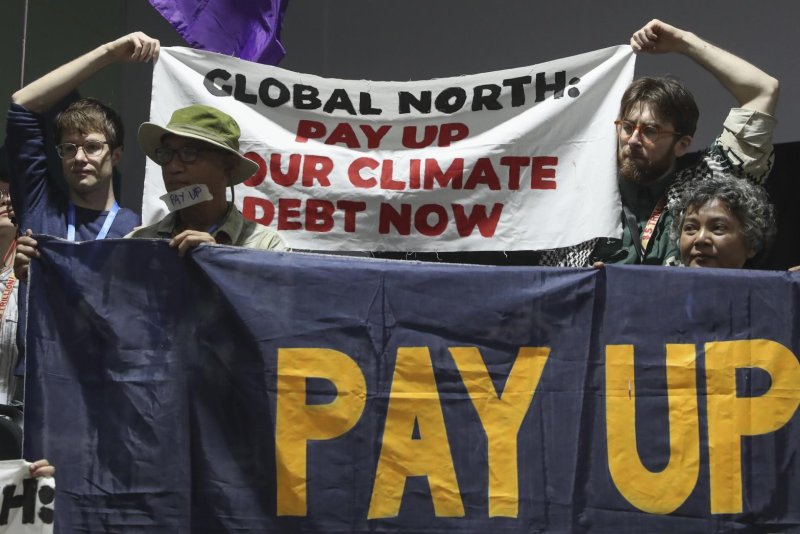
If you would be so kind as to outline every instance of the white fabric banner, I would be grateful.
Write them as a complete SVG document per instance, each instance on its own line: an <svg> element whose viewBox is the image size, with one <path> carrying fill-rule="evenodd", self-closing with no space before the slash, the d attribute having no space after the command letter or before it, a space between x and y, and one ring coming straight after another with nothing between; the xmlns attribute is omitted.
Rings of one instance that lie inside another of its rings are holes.
<svg viewBox="0 0 800 534"><path fill-rule="evenodd" d="M8 533L21 534L44 534L53 532L55 497L55 482L52 477L30 478L30 462L15 460L0 461L0 486L2 490L0 512L0 534Z"/></svg>
<svg viewBox="0 0 800 534"><path fill-rule="evenodd" d="M618 46L527 67L452 78L406 82L327 79L186 48L164 48L154 69L151 121L165 126L174 110L196 102L213 106L233 116L242 128L241 150L260 165L260 171L236 189L236 202L246 217L276 228L291 248L334 251L381 250L411 251L538 250L572 245L600 236L619 236L621 232L616 173L616 119L621 95L632 79L635 59L629 46ZM148 225L168 213L160 198L165 192L159 167L148 159L143 200L143 219Z"/></svg>

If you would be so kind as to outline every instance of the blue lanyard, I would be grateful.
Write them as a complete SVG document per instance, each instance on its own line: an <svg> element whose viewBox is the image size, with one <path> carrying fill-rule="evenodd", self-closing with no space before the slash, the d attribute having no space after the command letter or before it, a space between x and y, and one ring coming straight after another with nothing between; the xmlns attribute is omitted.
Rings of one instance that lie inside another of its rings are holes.
<svg viewBox="0 0 800 534"><path fill-rule="evenodd" d="M96 240L103 240L107 235L119 210L119 204L115 201L109 211L103 224L95 239ZM74 205L70 200L68 207L67 239L70 241L75 241L75 236L76 232L75 227L76 216L75 214L76 210Z"/></svg>
<svg viewBox="0 0 800 534"><path fill-rule="evenodd" d="M226 221L231 212L233 204L234 203L230 202L225 213L222 218L210 227L207 231L207 233L213 236L217 231L222 224Z"/></svg>

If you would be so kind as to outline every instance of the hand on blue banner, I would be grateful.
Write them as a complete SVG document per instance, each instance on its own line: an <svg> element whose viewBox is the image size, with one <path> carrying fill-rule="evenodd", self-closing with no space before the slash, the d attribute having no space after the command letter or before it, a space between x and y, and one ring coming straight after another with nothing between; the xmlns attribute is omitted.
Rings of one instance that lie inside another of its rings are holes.
<svg viewBox="0 0 800 534"><path fill-rule="evenodd" d="M29 265L32 258L39 258L40 254L38 250L38 243L32 236L32 230L28 229L25 234L17 239L17 243L14 267L14 272L16 277L21 280L26 281L28 277Z"/></svg>
<svg viewBox="0 0 800 534"><path fill-rule="evenodd" d="M191 230L186 230L173 237L170 241L170 246L178 249L178 253L180 257L183 257L189 249L197 246L203 243L215 244L216 242L213 236L206 232Z"/></svg>

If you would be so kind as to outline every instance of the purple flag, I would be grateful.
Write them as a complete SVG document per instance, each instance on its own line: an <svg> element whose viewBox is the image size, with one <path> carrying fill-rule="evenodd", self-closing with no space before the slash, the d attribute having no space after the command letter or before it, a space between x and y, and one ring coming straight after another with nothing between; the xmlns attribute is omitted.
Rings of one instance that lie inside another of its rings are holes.
<svg viewBox="0 0 800 534"><path fill-rule="evenodd" d="M192 47L233 56L249 61L274 65L278 64L285 54L285 50L279 40L282 18L289 0L149 0L151 4L178 32Z"/></svg>

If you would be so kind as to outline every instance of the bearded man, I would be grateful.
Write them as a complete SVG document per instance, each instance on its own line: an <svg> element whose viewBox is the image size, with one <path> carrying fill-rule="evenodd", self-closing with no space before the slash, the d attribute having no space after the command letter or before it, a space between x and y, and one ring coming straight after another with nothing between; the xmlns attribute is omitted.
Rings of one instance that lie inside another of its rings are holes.
<svg viewBox="0 0 800 534"><path fill-rule="evenodd" d="M724 122L722 134L696 158L681 158L688 152L700 113L693 97L683 84L674 79L645 77L635 80L623 95L616 125L618 137L618 179L622 208L622 239L597 239L572 247L542 252L541 264L555 266L584 266L607 263L670 265L678 261L680 256L676 243L670 237L671 217L665 205L672 199L678 197L687 184L717 176L749 180L762 186L771 170L773 157L772 134L777 121L773 116L778 97L778 81L744 60L705 41L696 35L654 19L632 35L630 45L636 53L679 53L688 57L715 76L740 106L733 108Z"/></svg>

